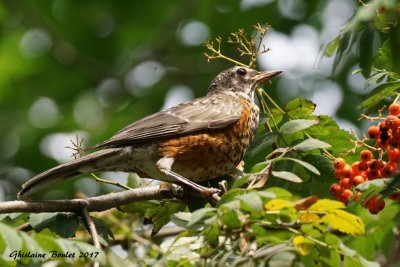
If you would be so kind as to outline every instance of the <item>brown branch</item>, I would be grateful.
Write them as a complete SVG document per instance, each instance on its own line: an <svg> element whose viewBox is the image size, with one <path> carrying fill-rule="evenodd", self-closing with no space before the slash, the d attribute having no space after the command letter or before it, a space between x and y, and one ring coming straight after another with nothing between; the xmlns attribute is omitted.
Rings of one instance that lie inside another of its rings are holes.
<svg viewBox="0 0 400 267"><path fill-rule="evenodd" d="M182 197L183 191L180 186L173 185L167 189L165 188L160 190L159 186L144 187L98 196L85 199L56 200L46 201L24 201L20 200L12 201L0 202L0 213L7 213L28 212L32 213L49 212L74 212L80 215L85 207L88 212L97 211L103 211L126 204L137 201L160 199L170 199L176 197Z"/></svg>
<svg viewBox="0 0 400 267"><path fill-rule="evenodd" d="M98 234L93 220L89 214L87 207L84 207L82 211L82 216L84 219L86 225L91 236L92 236L93 244L97 249L101 249L101 247ZM99 266L99 262L98 261L94 261L92 266L94 267L98 267Z"/></svg>

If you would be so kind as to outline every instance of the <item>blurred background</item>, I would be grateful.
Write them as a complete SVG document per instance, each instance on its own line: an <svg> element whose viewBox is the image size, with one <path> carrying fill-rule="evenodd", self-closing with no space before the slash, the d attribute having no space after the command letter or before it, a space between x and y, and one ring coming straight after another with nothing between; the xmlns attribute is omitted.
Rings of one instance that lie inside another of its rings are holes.
<svg viewBox="0 0 400 267"><path fill-rule="evenodd" d="M142 117L187 100L204 95L212 78L231 64L220 60L208 62L203 53L207 52L203 44L205 40L219 36L226 40L230 33L242 28L251 34L255 23L272 25L263 42L272 50L258 59L259 69L280 69L285 73L265 87L273 98L282 105L294 97L309 98L317 104L316 113L332 116L346 129L360 127L357 120L359 113L356 106L367 91L363 89L364 80L361 75L351 75L352 71L358 68L356 53L350 53L338 68L333 71L333 59L322 56L323 46L337 36L341 28L354 13L359 1L337 0L333 1L323 0L242 0L238 1L218 0L125 1L121 3L116 1L38 0L31 1L13 0L2 0L0 6L0 200L14 199L21 184L33 175L71 159L72 151L66 148L77 134L85 139L85 145L92 145L109 137L126 125ZM112 189L108 187L101 187L91 179L87 178L65 185L63 190L50 190L43 198L68 197L77 189L90 196ZM224 42L222 49L229 55L247 63L247 59L237 58L238 53ZM116 173L102 177L126 182L127 174Z"/></svg>

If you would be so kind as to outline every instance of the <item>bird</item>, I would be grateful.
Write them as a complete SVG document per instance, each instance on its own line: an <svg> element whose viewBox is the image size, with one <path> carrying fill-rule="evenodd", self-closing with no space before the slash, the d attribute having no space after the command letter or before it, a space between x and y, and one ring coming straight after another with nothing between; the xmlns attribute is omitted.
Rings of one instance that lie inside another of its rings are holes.
<svg viewBox="0 0 400 267"><path fill-rule="evenodd" d="M88 149L91 153L60 165L38 174L23 184L17 198L26 200L31 195L62 181L82 174L107 171L135 172L141 177L185 185L195 190L205 197L218 193L220 190L199 185L199 183L218 178L233 171L243 158L256 132L259 120L259 107L255 104L254 95L257 88L282 72L278 70L268 71L258 71L244 66L234 66L219 73L211 82L206 95L145 117L127 126L108 139Z"/></svg>

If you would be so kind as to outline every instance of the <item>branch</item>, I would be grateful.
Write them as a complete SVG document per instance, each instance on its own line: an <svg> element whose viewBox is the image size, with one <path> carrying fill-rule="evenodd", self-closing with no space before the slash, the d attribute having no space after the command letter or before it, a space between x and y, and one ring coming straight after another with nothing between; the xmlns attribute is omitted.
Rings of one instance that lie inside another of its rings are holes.
<svg viewBox="0 0 400 267"><path fill-rule="evenodd" d="M160 186L143 187L115 193L83 199L60 200L42 201L26 201L18 200L14 201L0 202L0 213L7 213L28 212L32 213L49 212L73 212L79 214L87 207L87 212L98 211L102 211L106 210L133 202L139 201L159 199L170 199L176 197L182 197L183 193L182 187L173 184L171 187L160 190Z"/></svg>

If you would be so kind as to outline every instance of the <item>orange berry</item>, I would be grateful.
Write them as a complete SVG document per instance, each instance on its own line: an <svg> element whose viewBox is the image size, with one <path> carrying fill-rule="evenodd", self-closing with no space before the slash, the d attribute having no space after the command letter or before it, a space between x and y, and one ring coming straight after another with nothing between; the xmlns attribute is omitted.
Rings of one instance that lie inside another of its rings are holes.
<svg viewBox="0 0 400 267"><path fill-rule="evenodd" d="M358 167L360 171L366 171L368 168L368 162L366 161L361 161L360 163L359 161Z"/></svg>
<svg viewBox="0 0 400 267"><path fill-rule="evenodd" d="M351 198L353 194L353 192L349 189L345 189L342 194L339 198L339 200L343 202L344 203L348 203L348 202Z"/></svg>
<svg viewBox="0 0 400 267"><path fill-rule="evenodd" d="M347 165L345 165L345 167L341 170L342 172L342 176L345 178L349 178L353 176L353 172L351 166Z"/></svg>
<svg viewBox="0 0 400 267"><path fill-rule="evenodd" d="M390 115L386 117L385 121L385 125L390 129L397 129L400 124L400 121L398 117L393 115Z"/></svg>
<svg viewBox="0 0 400 267"><path fill-rule="evenodd" d="M350 189L352 186L352 182L350 178L343 178L340 183L341 187L344 189Z"/></svg>
<svg viewBox="0 0 400 267"><path fill-rule="evenodd" d="M389 114L392 115L396 115L394 116L400 115L400 104L394 103L390 105L388 111L389 109Z"/></svg>
<svg viewBox="0 0 400 267"><path fill-rule="evenodd" d="M389 161L398 161L398 160L400 157L400 150L396 148L392 148L394 149L390 149L387 153L387 154Z"/></svg>
<svg viewBox="0 0 400 267"><path fill-rule="evenodd" d="M372 159L373 155L371 151L369 150L364 150L360 152L360 157L362 161L370 161Z"/></svg>
<svg viewBox="0 0 400 267"><path fill-rule="evenodd" d="M368 134L371 139L378 139L380 136L380 131L378 126L370 126L368 130Z"/></svg>
<svg viewBox="0 0 400 267"><path fill-rule="evenodd" d="M338 197L342 195L343 190L342 186L339 184L332 184L330 187L330 191L331 195Z"/></svg>
<svg viewBox="0 0 400 267"><path fill-rule="evenodd" d="M342 158L335 158L334 163L333 161L334 167L337 170L342 170L346 165L346 161Z"/></svg>
<svg viewBox="0 0 400 267"><path fill-rule="evenodd" d="M354 176L352 179L352 181L354 185L358 185L366 181L366 177L362 175L356 175L358 176Z"/></svg>

